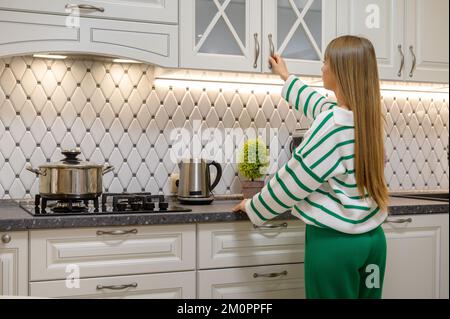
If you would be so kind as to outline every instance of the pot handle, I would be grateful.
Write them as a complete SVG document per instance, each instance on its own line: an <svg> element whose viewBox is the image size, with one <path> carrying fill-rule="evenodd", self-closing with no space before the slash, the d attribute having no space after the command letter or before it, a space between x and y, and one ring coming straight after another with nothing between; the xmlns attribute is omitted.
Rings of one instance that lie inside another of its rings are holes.
<svg viewBox="0 0 450 319"><path fill-rule="evenodd" d="M30 166L26 167L26 169L27 170L38 175L46 176L46 172L45 170L43 171L40 169L35 169Z"/></svg>
<svg viewBox="0 0 450 319"><path fill-rule="evenodd" d="M216 167L217 173L215 180L210 187L210 191L211 191L216 187L219 182L219 181L222 176L222 168L220 164L214 161L212 161L206 165L210 166L212 166L211 165Z"/></svg>
<svg viewBox="0 0 450 319"><path fill-rule="evenodd" d="M106 166L103 168L102 176L103 175L112 171L115 169L114 166L110 165Z"/></svg>

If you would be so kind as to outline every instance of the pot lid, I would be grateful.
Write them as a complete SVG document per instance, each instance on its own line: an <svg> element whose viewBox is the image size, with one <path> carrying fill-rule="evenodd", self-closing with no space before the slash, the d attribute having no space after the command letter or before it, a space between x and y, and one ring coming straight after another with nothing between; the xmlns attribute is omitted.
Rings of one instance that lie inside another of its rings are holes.
<svg viewBox="0 0 450 319"><path fill-rule="evenodd" d="M77 148L75 149L66 149L61 152L64 157L61 161L47 164L39 166L41 168L87 168L103 168L103 165L96 164L86 161L81 161L78 157L82 152Z"/></svg>

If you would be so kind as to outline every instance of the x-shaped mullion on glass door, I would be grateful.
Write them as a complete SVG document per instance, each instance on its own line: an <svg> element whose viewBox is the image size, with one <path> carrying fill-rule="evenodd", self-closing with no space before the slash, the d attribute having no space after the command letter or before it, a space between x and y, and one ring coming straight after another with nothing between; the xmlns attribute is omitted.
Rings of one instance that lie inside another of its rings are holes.
<svg viewBox="0 0 450 319"><path fill-rule="evenodd" d="M200 40L194 49L194 52L197 53L203 45L204 43L221 17L223 17L225 22L239 46L243 54L245 55L246 50L235 29L225 13L225 11L231 0L227 0L221 5L218 0L213 0L218 9L218 11L202 35Z"/></svg>
<svg viewBox="0 0 450 319"><path fill-rule="evenodd" d="M291 6L297 17L297 19L290 30L282 44L278 50L280 56L286 48L289 42L292 38L300 25L302 25L310 41L319 57L322 57L322 53L309 29L304 20L306 14L315 0L309 0L301 12L300 12L295 3L294 0L288 0ZM320 1L322 0L317 0Z"/></svg>

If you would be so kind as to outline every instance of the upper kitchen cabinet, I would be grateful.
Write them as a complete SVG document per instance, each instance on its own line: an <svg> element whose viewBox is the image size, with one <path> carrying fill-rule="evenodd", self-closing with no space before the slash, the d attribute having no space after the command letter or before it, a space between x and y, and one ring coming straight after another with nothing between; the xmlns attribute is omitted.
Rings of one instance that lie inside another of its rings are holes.
<svg viewBox="0 0 450 319"><path fill-rule="evenodd" d="M126 19L140 20L144 15L148 20L159 19L166 22L166 18L172 22L177 22L177 1L122 1L120 5L115 1L102 1L105 7L87 7L81 11L105 13L109 10L111 15L116 11L111 9L122 5L124 20L111 19L105 15L102 19L83 15L79 16L71 13L57 14L42 13L56 7L60 1L45 1L42 6L40 2L34 6L28 1L15 2L9 1L0 1L0 29L4 31L0 32L0 56L9 56L48 52L92 54L128 58L166 67L178 67L178 25L170 23L154 23L138 21L131 21ZM156 12L161 12L161 17L156 13L150 14L151 2ZM17 4L18 8L13 12L13 4ZM141 6L142 12L138 11L135 6ZM132 9L125 8L125 3L129 4ZM169 17L175 14L175 20ZM7 10L1 10L7 6ZM30 11L25 11L26 7Z"/></svg>
<svg viewBox="0 0 450 319"><path fill-rule="evenodd" d="M336 35L336 1L332 0L263 0L263 32L264 36L263 55L263 72L270 72L269 57L275 53L284 58L291 73L303 75L321 75L321 71L323 56L327 45Z"/></svg>
<svg viewBox="0 0 450 319"><path fill-rule="evenodd" d="M15 10L59 14L70 14L89 17L113 19L166 23L178 23L178 0L99 0L76 1L60 0L42 0L38 1L32 0L2 0L0 3L0 9Z"/></svg>
<svg viewBox="0 0 450 319"><path fill-rule="evenodd" d="M405 75L408 79L415 81L423 81L444 82L448 83L449 75L449 0L406 0L406 11L405 50L405 54L409 55L409 62L406 66Z"/></svg>
<svg viewBox="0 0 450 319"><path fill-rule="evenodd" d="M252 72L261 72L261 2L253 0L184 0L180 2L180 39L180 67L222 70L230 70Z"/></svg>
<svg viewBox="0 0 450 319"><path fill-rule="evenodd" d="M378 60L381 79L392 80L419 81L430 82L447 82L449 73L448 57L449 15L449 0L401 0L338 0L337 17L338 35L351 34L364 36L371 40L374 45Z"/></svg>
<svg viewBox="0 0 450 319"><path fill-rule="evenodd" d="M291 72L300 74L317 75L321 74L321 62L325 45L336 35L336 0L266 0L262 1L252 0L188 0L180 2L180 11L184 14L180 15L180 63L181 67L250 72L271 72L268 61L270 55L276 52L285 57Z"/></svg>

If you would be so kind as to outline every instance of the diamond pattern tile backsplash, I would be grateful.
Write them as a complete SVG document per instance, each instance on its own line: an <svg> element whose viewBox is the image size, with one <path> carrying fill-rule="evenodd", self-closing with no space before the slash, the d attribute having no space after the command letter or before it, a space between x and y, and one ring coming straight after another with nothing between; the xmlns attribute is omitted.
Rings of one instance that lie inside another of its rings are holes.
<svg viewBox="0 0 450 319"><path fill-rule="evenodd" d="M0 58L0 198L28 198L38 192L38 178L24 168L29 165L36 167L45 163L61 160L61 149L79 147L85 160L100 163L108 163L115 166L115 172L104 176L104 189L111 192L134 191L171 194L170 174L179 170L169 157L172 144L169 133L175 128L191 128L195 120L201 120L202 127L223 128L274 127L279 129L277 166L283 165L290 157L289 146L292 132L297 128L307 128L311 124L300 113L289 109L280 95L280 85L255 85L250 90L237 83L224 83L211 86L205 82L181 82L166 80L154 80L154 70L152 66L140 64L118 64L92 59L45 60L28 57ZM389 161L386 168L386 180L391 191L449 189L448 149L449 137L448 123L449 119L448 93L401 91L385 90L383 94L383 105L387 120L386 137L386 150ZM242 193L236 164L224 162L223 177L215 190L215 194L231 194Z"/></svg>

